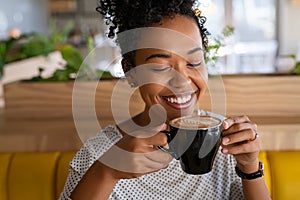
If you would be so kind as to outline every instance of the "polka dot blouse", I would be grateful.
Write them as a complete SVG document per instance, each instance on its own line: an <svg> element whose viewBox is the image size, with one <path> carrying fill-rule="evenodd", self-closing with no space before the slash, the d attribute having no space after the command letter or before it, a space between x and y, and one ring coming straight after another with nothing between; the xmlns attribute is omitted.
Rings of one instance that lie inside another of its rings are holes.
<svg viewBox="0 0 300 200"><path fill-rule="evenodd" d="M133 179L122 179L118 181L108 199L117 200L125 200L129 199L136 200L147 200L145 199L166 200L199 199L217 200L238 199L244 199L242 189L241 179L237 176L234 169L236 162L232 155L223 155L219 150L216 156L212 171L203 175L189 175L182 171L179 161L174 159L170 163L168 168ZM73 159L70 164L69 174L63 191L59 200L66 200L90 166L113 145L119 141L122 137L116 126L108 126L97 135L87 141Z"/></svg>

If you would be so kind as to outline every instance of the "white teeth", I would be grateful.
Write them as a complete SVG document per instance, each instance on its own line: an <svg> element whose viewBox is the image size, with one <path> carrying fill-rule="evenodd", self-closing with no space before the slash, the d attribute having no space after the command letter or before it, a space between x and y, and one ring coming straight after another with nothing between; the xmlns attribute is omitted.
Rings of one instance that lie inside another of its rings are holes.
<svg viewBox="0 0 300 200"><path fill-rule="evenodd" d="M192 96L190 95L186 95L188 96L174 98L172 97L167 98L166 100L169 102L173 103L182 104L186 103L191 100Z"/></svg>
<svg viewBox="0 0 300 200"><path fill-rule="evenodd" d="M183 99L182 98L178 98L177 102L180 104L183 103Z"/></svg>

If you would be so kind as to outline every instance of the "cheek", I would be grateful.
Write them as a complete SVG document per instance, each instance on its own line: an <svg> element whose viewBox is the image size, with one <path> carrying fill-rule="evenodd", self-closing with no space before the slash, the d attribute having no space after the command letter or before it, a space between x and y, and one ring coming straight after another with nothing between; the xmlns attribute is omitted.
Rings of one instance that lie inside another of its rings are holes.
<svg viewBox="0 0 300 200"><path fill-rule="evenodd" d="M202 89L200 90L204 90L207 86L208 80L208 74L206 68L207 67L204 67L196 73L194 74L196 74L193 78L194 83L200 88Z"/></svg>
<svg viewBox="0 0 300 200"><path fill-rule="evenodd" d="M208 79L208 75L206 71L207 70L200 70L202 71L197 71L199 72L194 74L196 75L192 78L193 83L200 89L200 93L198 93L197 99L199 99L205 92L207 88Z"/></svg>
<svg viewBox="0 0 300 200"><path fill-rule="evenodd" d="M144 85L139 88L139 89L141 96L145 102L153 102L159 94L163 87L161 85L155 84L146 84L148 85Z"/></svg>

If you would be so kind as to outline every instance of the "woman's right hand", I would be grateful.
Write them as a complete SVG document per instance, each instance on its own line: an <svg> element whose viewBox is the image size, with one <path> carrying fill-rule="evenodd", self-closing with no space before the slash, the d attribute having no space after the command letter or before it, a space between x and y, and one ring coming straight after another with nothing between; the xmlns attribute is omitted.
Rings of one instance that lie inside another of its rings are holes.
<svg viewBox="0 0 300 200"><path fill-rule="evenodd" d="M169 163L173 159L171 155L167 153L157 149L157 146L167 146L167 138L165 134L159 131L166 130L167 124L163 124L153 128L149 128L128 133L123 132L123 136L121 140L115 145L110 148L104 155L99 158L99 161L104 165L102 169L106 171L105 173L110 173L111 177L118 179L125 179L136 178L149 173L155 172L167 167Z"/></svg>

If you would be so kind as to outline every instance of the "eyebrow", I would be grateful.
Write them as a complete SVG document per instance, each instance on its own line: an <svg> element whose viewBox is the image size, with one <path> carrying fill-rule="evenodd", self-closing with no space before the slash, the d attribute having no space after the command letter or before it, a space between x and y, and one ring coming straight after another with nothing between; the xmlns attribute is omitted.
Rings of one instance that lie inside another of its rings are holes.
<svg viewBox="0 0 300 200"><path fill-rule="evenodd" d="M149 56L144 60L147 61L153 58L169 58L172 56L168 54L153 54ZM202 51L204 50L200 47L197 47L193 49L189 51L188 50L188 54L190 54L194 53L198 51Z"/></svg>
<svg viewBox="0 0 300 200"><path fill-rule="evenodd" d="M200 47L198 47L193 49L189 51L188 50L188 54L191 54L197 51L202 51L204 50Z"/></svg>
<svg viewBox="0 0 300 200"><path fill-rule="evenodd" d="M168 54L153 54L149 56L144 60L146 61L153 58L169 58L172 56Z"/></svg>

